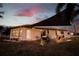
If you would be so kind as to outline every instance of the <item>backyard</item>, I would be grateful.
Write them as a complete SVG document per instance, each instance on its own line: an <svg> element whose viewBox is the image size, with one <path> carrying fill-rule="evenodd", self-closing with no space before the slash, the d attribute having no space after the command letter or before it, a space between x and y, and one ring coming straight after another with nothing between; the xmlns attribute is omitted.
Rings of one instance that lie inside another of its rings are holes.
<svg viewBox="0 0 79 59"><path fill-rule="evenodd" d="M73 38L72 41L60 43L49 42L48 45L44 46L42 46L40 45L40 41L32 41L30 42L28 41L29 42L25 41L18 42L6 41L0 41L0 55L3 56L79 56L79 38L75 39L77 38ZM52 44L53 43L55 44Z"/></svg>

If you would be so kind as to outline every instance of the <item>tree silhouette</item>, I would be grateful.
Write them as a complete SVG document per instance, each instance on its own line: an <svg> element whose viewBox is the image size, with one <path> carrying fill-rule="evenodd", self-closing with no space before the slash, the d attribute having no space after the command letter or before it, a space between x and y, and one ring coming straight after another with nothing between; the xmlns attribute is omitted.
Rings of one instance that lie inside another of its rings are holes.
<svg viewBox="0 0 79 59"><path fill-rule="evenodd" d="M71 22L73 22L73 20L78 14L79 16L79 5L76 3L59 3L58 5L57 3L56 12L57 13L58 13L62 10L65 5L66 7L65 8L65 12L63 18L68 21Z"/></svg>
<svg viewBox="0 0 79 59"><path fill-rule="evenodd" d="M0 18L3 18L4 11L0 10ZM0 9L4 8L3 7L3 4L1 2L0 4Z"/></svg>
<svg viewBox="0 0 79 59"><path fill-rule="evenodd" d="M56 12L57 13L62 12L60 11L64 8L63 7L65 8L65 12L64 15L59 15L63 17L62 18L68 22L69 23L73 23L74 18L78 15L79 15L79 5L76 3L59 3L58 5L57 3ZM75 23L73 27L74 27L74 31L76 34L76 30Z"/></svg>

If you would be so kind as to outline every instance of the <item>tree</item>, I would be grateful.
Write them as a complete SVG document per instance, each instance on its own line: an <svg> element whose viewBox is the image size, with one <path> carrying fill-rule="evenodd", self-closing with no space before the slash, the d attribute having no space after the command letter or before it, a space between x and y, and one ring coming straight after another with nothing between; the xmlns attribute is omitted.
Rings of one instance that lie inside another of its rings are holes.
<svg viewBox="0 0 79 59"><path fill-rule="evenodd" d="M8 39L7 38L9 39L10 33L10 28L5 26L0 26L0 41L3 41L4 38Z"/></svg>
<svg viewBox="0 0 79 59"><path fill-rule="evenodd" d="M4 11L0 10L0 18L3 18ZM0 5L0 9L3 8L3 4L1 2Z"/></svg>
<svg viewBox="0 0 79 59"><path fill-rule="evenodd" d="M56 9L56 13L62 12L60 11L64 8L63 7L65 8L65 12L63 18L68 22L73 23L74 18L78 15L79 15L79 5L76 3L58 3ZM74 27L75 29L75 26Z"/></svg>
<svg viewBox="0 0 79 59"><path fill-rule="evenodd" d="M66 20L73 21L74 17L77 16L79 14L79 9L76 9L78 7L79 8L79 5L75 3L59 3L59 4L57 4L56 13L59 13L64 6L67 6L65 7L65 11L66 11L64 15L65 15L64 17ZM76 9L76 10L75 10Z"/></svg>

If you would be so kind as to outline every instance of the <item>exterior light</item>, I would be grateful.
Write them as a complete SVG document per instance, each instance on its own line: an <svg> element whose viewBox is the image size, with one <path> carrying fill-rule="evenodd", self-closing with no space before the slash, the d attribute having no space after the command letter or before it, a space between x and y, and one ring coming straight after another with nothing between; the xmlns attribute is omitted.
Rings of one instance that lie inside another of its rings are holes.
<svg viewBox="0 0 79 59"><path fill-rule="evenodd" d="M70 35L74 35L74 33L70 33Z"/></svg>

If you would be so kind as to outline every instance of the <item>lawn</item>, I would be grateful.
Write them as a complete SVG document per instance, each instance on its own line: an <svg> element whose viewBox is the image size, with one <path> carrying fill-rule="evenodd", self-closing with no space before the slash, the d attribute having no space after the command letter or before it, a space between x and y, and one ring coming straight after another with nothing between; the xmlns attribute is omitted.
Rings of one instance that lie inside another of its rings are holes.
<svg viewBox="0 0 79 59"><path fill-rule="evenodd" d="M27 41L17 42L5 41L1 41L0 44L0 55L3 56L79 56L79 40L78 39L68 42L58 43L50 44L54 42L48 43L48 45L46 46L41 46L39 43L39 41L36 41L32 42L34 41L28 42Z"/></svg>

